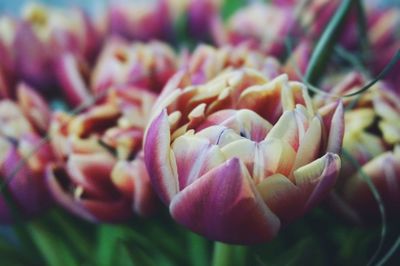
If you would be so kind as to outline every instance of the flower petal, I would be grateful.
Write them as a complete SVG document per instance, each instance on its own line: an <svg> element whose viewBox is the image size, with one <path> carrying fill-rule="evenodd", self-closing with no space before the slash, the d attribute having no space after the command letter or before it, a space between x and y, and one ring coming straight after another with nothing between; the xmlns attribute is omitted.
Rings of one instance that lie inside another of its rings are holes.
<svg viewBox="0 0 400 266"><path fill-rule="evenodd" d="M109 198L114 196L115 189L111 181L111 172L115 164L115 159L111 155L104 153L99 153L97 154L71 154L68 158L66 165L66 170L69 176L74 183L82 187L84 191L95 197Z"/></svg>
<svg viewBox="0 0 400 266"><path fill-rule="evenodd" d="M294 174L296 185L300 188L304 198L305 202L303 212L305 212L313 207L320 202L323 198L327 196L329 192L333 187L336 181L340 168L340 157L336 154L328 153L320 158L296 170Z"/></svg>
<svg viewBox="0 0 400 266"><path fill-rule="evenodd" d="M18 103L24 113L29 119L35 127L39 130L43 132L47 130L51 116L51 112L45 100L29 86L21 82L17 87L17 95Z"/></svg>
<svg viewBox="0 0 400 266"><path fill-rule="evenodd" d="M79 63L76 57L69 53L65 53L57 62L56 65L56 73L62 89L64 94L69 102L72 106L78 106L82 104L91 99L91 96L88 88L84 81L84 78L79 68Z"/></svg>
<svg viewBox="0 0 400 266"><path fill-rule="evenodd" d="M263 242L272 239L278 232L280 225L279 219L268 208L263 202L254 185L244 165L236 157L215 168L191 184L173 198L170 207L170 211L173 217L180 223L194 231L214 240L235 244L253 244Z"/></svg>
<svg viewBox="0 0 400 266"><path fill-rule="evenodd" d="M173 142L172 147L176 159L179 182L180 191L213 168L225 161L225 157L218 147L217 145L213 145L206 139L202 139L192 135L184 135L179 137Z"/></svg>
<svg viewBox="0 0 400 266"><path fill-rule="evenodd" d="M325 131L327 135L327 139L326 152L330 152L338 154L341 150L344 132L344 109L343 105L341 101L340 101L332 105L324 107L324 109L320 109L324 125Z"/></svg>
<svg viewBox="0 0 400 266"><path fill-rule="evenodd" d="M292 146L296 152L299 146L299 131L298 124L296 120L296 116L294 111L285 111L279 119L278 121L269 132L264 140L275 139L280 139L288 143Z"/></svg>
<svg viewBox="0 0 400 266"><path fill-rule="evenodd" d="M317 156L320 150L321 137L322 131L321 121L318 117L314 117L311 122L309 127L304 136L301 138L299 147L296 155L296 159L294 163L293 170L295 170L302 166L307 164L314 160Z"/></svg>
<svg viewBox="0 0 400 266"><path fill-rule="evenodd" d="M170 148L170 128L168 120L168 116L165 108L150 124L147 131L144 143L144 153L145 163L148 170L154 188L157 193L164 203L168 204L172 198L178 191L178 180L177 167L174 154Z"/></svg>
<svg viewBox="0 0 400 266"><path fill-rule="evenodd" d="M279 218L283 224L286 224L302 214L301 212L304 204L300 189L293 184L288 178L281 174L275 174L266 178L260 183L256 186L261 195L264 201L267 205Z"/></svg>

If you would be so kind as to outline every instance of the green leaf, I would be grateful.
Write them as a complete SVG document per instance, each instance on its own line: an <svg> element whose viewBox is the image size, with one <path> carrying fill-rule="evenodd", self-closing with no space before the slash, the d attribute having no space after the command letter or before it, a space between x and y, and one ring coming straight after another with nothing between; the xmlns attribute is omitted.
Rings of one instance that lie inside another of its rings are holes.
<svg viewBox="0 0 400 266"><path fill-rule="evenodd" d="M359 38L359 47L361 48L362 54L362 58L366 60L368 55L369 41L367 29L367 22L366 18L365 9L362 0L356 0L355 3L355 7L357 15L356 14L357 22L357 26Z"/></svg>
<svg viewBox="0 0 400 266"><path fill-rule="evenodd" d="M68 247L63 241L63 239L59 239L46 228L43 224L38 221L35 221L28 224L28 227L33 240L48 265L51 266L79 265L79 264L75 257L72 255L71 251Z"/></svg>
<svg viewBox="0 0 400 266"><path fill-rule="evenodd" d="M86 259L91 257L93 253L93 246L92 242L88 239L89 233L87 230L83 231L77 224L72 221L68 215L60 210L53 210L49 215L51 224L57 234L59 234L59 238L63 239L73 251L81 257ZM84 221L79 220L79 225L83 225Z"/></svg>
<svg viewBox="0 0 400 266"><path fill-rule="evenodd" d="M107 266L112 265L112 261L114 254L116 244L118 240L121 236L121 232L117 227L104 224L98 226L98 233L96 242L98 243L97 248L96 257L97 261L97 265L102 266Z"/></svg>
<svg viewBox="0 0 400 266"><path fill-rule="evenodd" d="M336 12L328 24L321 37L317 43L311 56L310 60L305 76L305 80L312 84L314 84L321 75L325 68L338 38L341 32L341 29L354 1L350 0L343 0L340 5Z"/></svg>

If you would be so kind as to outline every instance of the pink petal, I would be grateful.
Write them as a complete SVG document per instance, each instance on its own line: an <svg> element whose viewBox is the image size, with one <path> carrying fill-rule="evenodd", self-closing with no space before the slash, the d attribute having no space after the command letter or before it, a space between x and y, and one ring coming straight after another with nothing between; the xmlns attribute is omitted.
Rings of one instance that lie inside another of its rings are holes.
<svg viewBox="0 0 400 266"><path fill-rule="evenodd" d="M25 163L20 166L19 163L23 158L18 152L14 144L4 146L6 140L0 137L0 145L3 150L0 154L0 173L3 178L3 181L7 181L9 191L23 215L30 216L36 214L40 211L46 209L49 205L48 196L49 196L44 184L44 177L43 172L34 172L30 170L29 166ZM4 219L5 223L8 220L7 215ZM0 217L1 222L4 217ZM8 210L1 210L3 211L8 212Z"/></svg>
<svg viewBox="0 0 400 266"><path fill-rule="evenodd" d="M56 66L56 72L59 82L64 94L66 95L67 100L73 107L78 106L86 102L91 99L91 96L88 89L87 85L84 80L83 74L79 68L79 63L76 57L74 57L71 53L67 53L59 57Z"/></svg>
<svg viewBox="0 0 400 266"><path fill-rule="evenodd" d="M177 167L174 155L170 148L170 128L168 120L168 116L165 108L150 124L147 130L144 143L144 153L145 163L151 179L154 188L158 195L165 204L169 203L174 195L178 192L178 180Z"/></svg>
<svg viewBox="0 0 400 266"><path fill-rule="evenodd" d="M280 225L279 219L273 214L263 202L254 185L244 165L236 157L215 168L191 184L173 198L170 207L171 214L177 221L195 232L199 233L213 240L221 241L233 244L252 244L264 242L272 239L278 232Z"/></svg>

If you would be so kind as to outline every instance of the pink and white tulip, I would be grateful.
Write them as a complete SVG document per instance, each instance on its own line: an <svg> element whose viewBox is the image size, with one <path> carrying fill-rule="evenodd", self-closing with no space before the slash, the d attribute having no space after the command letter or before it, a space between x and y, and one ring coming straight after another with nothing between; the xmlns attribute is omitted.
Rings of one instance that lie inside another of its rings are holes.
<svg viewBox="0 0 400 266"><path fill-rule="evenodd" d="M203 85L192 85L183 72L177 73L166 86L155 107L145 136L144 151L145 162L154 188L160 198L169 208L171 215L176 221L197 233L214 240L238 244L253 244L268 241L275 237L281 227L301 216L320 202L329 192L334 185L340 168L340 152L344 127L343 108L340 102L325 107L319 111L314 108L305 86L298 82L291 82L284 74L270 80L256 70L245 68L224 72Z"/></svg>
<svg viewBox="0 0 400 266"><path fill-rule="evenodd" d="M24 8L21 20L17 22L15 33L12 43L13 47L17 52L15 52L15 70L19 78L38 89L45 90L50 90L58 84L54 70L54 65L59 56L65 52L69 52L77 56L89 61L93 60L98 48L100 39L99 34L92 24L87 15L83 11L78 9L61 10L48 8L39 5L31 4Z"/></svg>
<svg viewBox="0 0 400 266"><path fill-rule="evenodd" d="M137 42L129 43L126 41L115 37L109 39L104 45L96 62L92 68L84 61L71 54L66 53L58 59L56 72L59 82L68 101L73 106L77 106L86 102L94 97L99 97L105 94L110 87L124 87L145 90L159 93L169 78L175 73L178 64L176 56L172 48L166 44L154 41L146 44Z"/></svg>
<svg viewBox="0 0 400 266"><path fill-rule="evenodd" d="M120 222L129 219L134 212L140 215L148 215L152 213L157 203L155 195L151 188L150 181L145 167L141 150L144 127L155 99L155 95L149 92L125 88L110 89L105 100L100 102L76 115L71 115L64 113L56 113L53 117L50 132L51 142L59 162L48 167L47 172L47 183L54 198L60 205L78 216L93 222Z"/></svg>
<svg viewBox="0 0 400 266"><path fill-rule="evenodd" d="M138 87L155 92L160 92L168 80L175 72L177 68L176 56L173 50L166 44L159 42L151 42L147 44L141 43L128 43L120 39L111 39L105 46L100 55L91 75L91 88L94 94L98 94L103 92L111 86L128 85Z"/></svg>
<svg viewBox="0 0 400 266"><path fill-rule="evenodd" d="M352 158L343 157L343 166L339 177L339 181L331 202L335 208L353 222L364 223L379 219L379 209L378 204L365 179L368 175L383 200L384 208L390 217L398 216L400 206L400 98L383 83L379 82L363 94L349 98L344 98L345 107L351 108L345 112L345 122L346 126L344 136L343 147ZM331 89L331 93L338 95L343 95L359 90L366 81L364 77L358 73L350 73L337 85ZM330 99L322 97L316 98L316 105L324 104Z"/></svg>

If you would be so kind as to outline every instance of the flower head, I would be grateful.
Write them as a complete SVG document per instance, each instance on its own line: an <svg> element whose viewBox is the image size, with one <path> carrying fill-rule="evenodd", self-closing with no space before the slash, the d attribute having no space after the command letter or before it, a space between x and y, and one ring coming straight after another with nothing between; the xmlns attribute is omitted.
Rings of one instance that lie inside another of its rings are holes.
<svg viewBox="0 0 400 266"><path fill-rule="evenodd" d="M99 93L111 86L126 85L131 85L155 92L160 92L167 80L172 76L176 69L176 57L172 49L167 45L163 43L154 41L147 44L141 43L134 43L130 44L118 39L111 39L102 51L92 73L91 80L91 86L94 93Z"/></svg>
<svg viewBox="0 0 400 266"><path fill-rule="evenodd" d="M54 69L54 65L59 56L66 52L70 52L79 57L89 61L93 59L96 54L99 43L99 34L92 24L87 15L82 10L76 9L64 10L52 9L36 4L29 4L23 10L22 19L18 21L12 41L12 46L17 52L15 54L15 70L19 78L38 89L44 90L53 89L53 86L57 85L57 81Z"/></svg>
<svg viewBox="0 0 400 266"><path fill-rule="evenodd" d="M318 203L334 185L340 166L340 160L337 154L340 150L343 131L343 109L340 103L327 106L320 112L314 108L304 85L298 82L290 82L285 74L270 80L256 70L246 68L224 72L208 82L200 85L191 85L182 72L172 78L155 107L153 115L146 132L144 147L145 160L154 188L164 203L168 205L173 218L190 229L211 239L230 243L243 244L258 243L272 239L277 233L282 224L286 224L303 214Z"/></svg>
<svg viewBox="0 0 400 266"><path fill-rule="evenodd" d="M71 115L64 113L56 113L53 118L50 131L53 148L60 162L47 168L47 181L52 194L58 203L80 217L93 221L117 222L125 220L132 216L133 211L138 214L145 216L153 212L156 202L143 160L141 151L143 132L151 108L155 98L152 93L128 88L109 89L105 100L87 109L76 115Z"/></svg>
<svg viewBox="0 0 400 266"><path fill-rule="evenodd" d="M372 220L376 220L379 216L379 208L375 198L365 179L369 177L382 198L385 209L391 216L398 216L400 205L400 153L400 98L383 83L379 82L363 94L344 99L345 106L349 109L345 113L345 131L343 145L344 150L348 153L344 158L334 199L335 207L340 207L339 211L345 211L353 221L359 222ZM332 88L331 93L338 95L343 95L359 90L365 82L365 78L360 73L349 73L342 82ZM329 100L323 97L318 97L315 104L324 104Z"/></svg>

